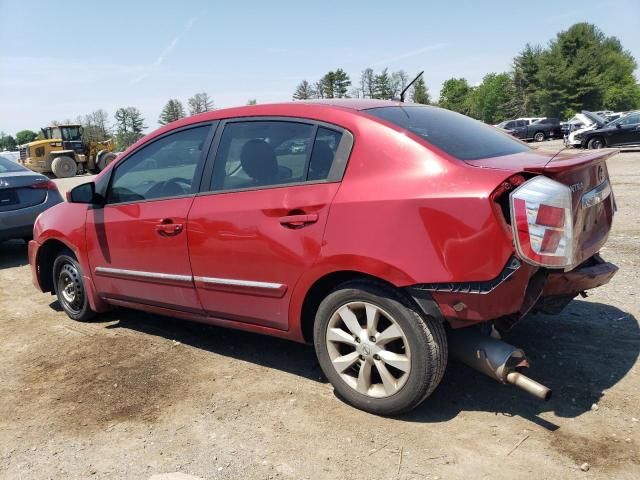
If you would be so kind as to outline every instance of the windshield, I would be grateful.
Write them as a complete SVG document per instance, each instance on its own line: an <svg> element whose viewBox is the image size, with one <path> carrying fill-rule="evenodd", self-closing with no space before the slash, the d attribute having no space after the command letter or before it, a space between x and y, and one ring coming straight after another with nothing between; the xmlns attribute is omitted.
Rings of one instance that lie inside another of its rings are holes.
<svg viewBox="0 0 640 480"><path fill-rule="evenodd" d="M61 138L65 141L77 141L81 140L81 128L78 126L71 127L62 127L62 133L63 137Z"/></svg>
<svg viewBox="0 0 640 480"><path fill-rule="evenodd" d="M1 156L0 157L0 174L8 172L19 172L25 169L18 164Z"/></svg>
<svg viewBox="0 0 640 480"><path fill-rule="evenodd" d="M513 154L532 150L527 145L493 127L463 115L441 108L426 106L383 107L365 110L369 114L390 122L419 136L429 143L449 154L461 160L475 160Z"/></svg>

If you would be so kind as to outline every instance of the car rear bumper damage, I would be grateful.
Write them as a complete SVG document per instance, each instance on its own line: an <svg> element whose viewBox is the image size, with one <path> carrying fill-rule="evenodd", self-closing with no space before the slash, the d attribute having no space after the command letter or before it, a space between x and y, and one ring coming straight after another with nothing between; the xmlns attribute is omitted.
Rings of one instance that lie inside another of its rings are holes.
<svg viewBox="0 0 640 480"><path fill-rule="evenodd" d="M533 266L523 262L515 257L510 258L502 272L495 278L487 281L451 283L421 284L408 287L409 293L422 307L432 300L436 304L442 317L454 328L461 328L482 322L495 321L497 329L506 330L531 311L545 313L558 313L576 296L582 294L587 290L601 286L609 282L618 269L614 264L605 261L597 254L572 270L567 272L550 270Z"/></svg>

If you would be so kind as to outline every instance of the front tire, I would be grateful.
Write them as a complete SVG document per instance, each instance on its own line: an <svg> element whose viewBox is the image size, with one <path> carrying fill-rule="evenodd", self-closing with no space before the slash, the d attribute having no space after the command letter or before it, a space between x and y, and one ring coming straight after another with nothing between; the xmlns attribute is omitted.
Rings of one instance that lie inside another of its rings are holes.
<svg viewBox="0 0 640 480"><path fill-rule="evenodd" d="M53 269L53 279L54 289L59 302L66 314L72 319L78 321L86 321L92 318L96 314L90 308L80 266L71 251L66 250L59 255L54 262Z"/></svg>
<svg viewBox="0 0 640 480"><path fill-rule="evenodd" d="M320 366L340 397L350 404L362 410L379 415L396 415L413 409L429 396L441 381L447 363L447 342L444 327L438 320L423 314L415 304L400 291L377 282L360 280L342 284L322 301L317 311L314 328L314 343Z"/></svg>
<svg viewBox="0 0 640 480"><path fill-rule="evenodd" d="M606 146L603 138L601 137L594 137L587 142L588 149L600 149L605 147Z"/></svg>

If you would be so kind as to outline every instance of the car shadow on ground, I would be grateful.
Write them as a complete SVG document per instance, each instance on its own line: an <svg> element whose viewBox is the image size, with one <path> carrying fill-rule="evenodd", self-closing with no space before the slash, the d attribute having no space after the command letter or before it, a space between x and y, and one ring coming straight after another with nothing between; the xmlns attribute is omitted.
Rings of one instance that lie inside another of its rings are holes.
<svg viewBox="0 0 640 480"><path fill-rule="evenodd" d="M555 430L557 425L540 417L543 412L551 412L560 417L576 417L590 410L601 398L605 390L615 385L635 365L640 349L640 331L635 317L613 306L576 299L560 316L532 315L516 326L506 341L525 350L532 366L527 372L530 376L553 389L553 398L548 402L542 402L511 386L503 385L458 363L451 362L441 384L431 397L415 410L396 419L402 421L435 423L450 420L463 411L484 411L502 415L523 417L549 430ZM125 328L178 341L206 351L243 360L321 382L326 382L311 347L271 337L194 323L123 309L100 316L99 321L109 322L118 321L106 328Z"/></svg>
<svg viewBox="0 0 640 480"><path fill-rule="evenodd" d="M28 259L27 244L22 240L10 240L8 241L0 241L0 270L10 268L22 266L28 264Z"/></svg>
<svg viewBox="0 0 640 480"><path fill-rule="evenodd" d="M544 412L553 412L557 417L570 418L576 417L590 410L602 397L605 390L611 388L627 374L636 363L640 349L640 331L636 317L610 305L578 300L574 300L559 316L531 315L516 326L505 341L521 348L527 353L531 365L526 374L553 389L551 401L545 402L536 399L515 387L499 384L491 379L460 364L451 363L439 388L417 409L402 417L404 420L418 422L436 422L449 420L462 411L486 411L502 415L523 417L549 430L555 430L559 426L540 417Z"/></svg>

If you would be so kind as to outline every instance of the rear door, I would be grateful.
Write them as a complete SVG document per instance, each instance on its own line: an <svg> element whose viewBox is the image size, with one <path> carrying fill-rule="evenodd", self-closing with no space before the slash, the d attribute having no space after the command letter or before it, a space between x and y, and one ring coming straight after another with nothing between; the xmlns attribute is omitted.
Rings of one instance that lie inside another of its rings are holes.
<svg viewBox="0 0 640 480"><path fill-rule="evenodd" d="M353 141L350 133L336 126L319 124L303 119L274 118L228 120L219 130L215 142L217 149L211 169L210 191L197 196L189 213L188 226L189 249L196 290L206 314L214 317L257 324L284 330L288 329L288 306L294 286L304 271L313 264L319 253L330 204L338 189Z"/></svg>
<svg viewBox="0 0 640 480"><path fill-rule="evenodd" d="M193 283L187 245L187 216L200 183L205 156L215 125L205 124L169 133L145 145L117 164L113 172L107 194L107 204L102 208L89 209L86 227L87 247L92 274L97 291L101 296L113 301L131 302L196 313L201 311Z"/></svg>

